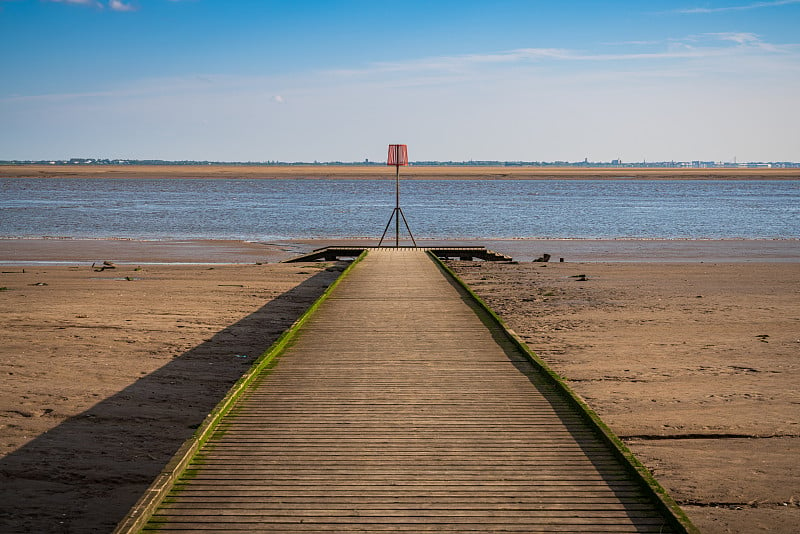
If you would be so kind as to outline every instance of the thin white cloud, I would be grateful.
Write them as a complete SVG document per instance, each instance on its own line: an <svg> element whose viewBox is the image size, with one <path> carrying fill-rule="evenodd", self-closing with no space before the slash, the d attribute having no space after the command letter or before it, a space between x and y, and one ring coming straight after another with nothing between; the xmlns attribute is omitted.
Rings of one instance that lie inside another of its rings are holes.
<svg viewBox="0 0 800 534"><path fill-rule="evenodd" d="M449 77L489 68L505 66L542 65L561 63L603 63L633 61L684 60L707 60L712 61L716 58L760 54L764 55L796 53L798 46L793 44L777 45L766 42L757 34L744 32L727 32L701 34L659 41L636 41L624 43L609 43L615 46L625 46L628 50L608 53L601 51L586 51L558 48L526 48L492 53L422 58L406 61L376 63L363 69L334 71L339 76L424 74Z"/></svg>
<svg viewBox="0 0 800 534"><path fill-rule="evenodd" d="M259 92L265 98L274 103L283 104L287 101L286 93L280 89L291 83L278 77L260 76L197 75L182 77L148 78L128 82L124 86L102 90L68 93L50 93L0 96L0 103L12 103L39 102L43 104L76 101L95 101L120 99L158 98L174 95L194 96L199 95L213 95L218 98L238 94ZM306 86L308 82L295 82L295 85Z"/></svg>
<svg viewBox="0 0 800 534"><path fill-rule="evenodd" d="M731 41L741 45L749 45L761 43L761 39L755 34L747 32L724 32L720 33L711 33L707 35L715 36L724 41Z"/></svg>
<svg viewBox="0 0 800 534"><path fill-rule="evenodd" d="M401 62L371 64L359 69L317 71L283 77L261 76L198 75L172 78L144 79L118 87L80 93L10 95L0 98L0 103L85 101L116 99L160 98L169 95L205 95L219 98L223 95L259 94L261 99L277 104L285 104L290 97L295 106L303 99L299 95L314 94L318 86L354 89L368 87L374 90L411 90L415 88L489 83L498 79L549 79L570 80L574 83L587 80L612 79L617 75L627 79L675 79L695 76L730 75L734 72L760 73L764 75L796 78L800 73L800 44L786 44L776 45L766 42L757 34L741 32L699 34L664 40L658 43L632 43L623 50L616 49L611 53L554 48L525 48L494 53L422 58Z"/></svg>
<svg viewBox="0 0 800 534"><path fill-rule="evenodd" d="M98 7L104 7L98 0L46 0L54 3L61 3L79 5Z"/></svg>
<svg viewBox="0 0 800 534"><path fill-rule="evenodd" d="M448 71L457 70L472 65L487 64L511 64L525 61L529 62L550 59L566 59L573 53L567 49L545 48L527 48L493 53L435 57L408 61L376 63L370 70L385 72L400 72L412 70ZM352 71L339 71L345 74Z"/></svg>
<svg viewBox="0 0 800 534"><path fill-rule="evenodd" d="M607 42L602 44L606 46L665 46L673 50L681 48L690 49L701 49L705 42L705 50L710 51L709 44L716 42L731 42L736 44L738 49L745 48L758 49L769 52L779 53L788 51L797 45L777 45L765 42L758 34L747 32L715 32L688 36L680 38L671 38L659 41L637 41Z"/></svg>
<svg viewBox="0 0 800 534"><path fill-rule="evenodd" d="M641 46L648 45L656 45L663 44L663 41L651 40L653 41L643 40L633 40L629 41L604 42L600 43L605 46L624 46L637 45Z"/></svg>
<svg viewBox="0 0 800 534"><path fill-rule="evenodd" d="M766 1L756 2L744 5L736 6L729 6L713 8L709 8L701 7L681 9L674 11L678 13L689 14L702 14L750 10L764 8L775 7L793 4L800 4L800 0L775 0L771 1Z"/></svg>
<svg viewBox="0 0 800 534"><path fill-rule="evenodd" d="M120 0L109 0L109 8L114 11L126 12L135 11L138 9L134 6L126 3Z"/></svg>
<svg viewBox="0 0 800 534"><path fill-rule="evenodd" d="M769 52L779 53L785 51L785 47L783 47L762 41L758 35L746 32L723 32L721 33L710 33L706 35L717 38L723 41L728 41L736 43L740 47L758 49Z"/></svg>
<svg viewBox="0 0 800 534"><path fill-rule="evenodd" d="M103 9L107 8L113 11L122 12L129 12L136 11L138 8L134 5L128 2L121 0L108 0L107 4L98 0L45 0L52 3L61 3L73 5L94 7L99 9Z"/></svg>

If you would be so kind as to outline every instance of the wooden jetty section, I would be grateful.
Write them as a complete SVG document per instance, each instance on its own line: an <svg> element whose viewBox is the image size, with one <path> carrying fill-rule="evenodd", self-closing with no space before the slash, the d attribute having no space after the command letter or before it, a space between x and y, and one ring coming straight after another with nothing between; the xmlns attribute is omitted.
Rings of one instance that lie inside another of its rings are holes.
<svg viewBox="0 0 800 534"><path fill-rule="evenodd" d="M428 251L443 259L459 259L467 261L477 260L490 261L512 261L511 257L485 248L481 246L463 247L396 247L399 249ZM316 261L320 260L333 261L347 259L353 259L367 250L377 250L395 247L365 247L343 246L327 246L302 255L285 260L283 263Z"/></svg>
<svg viewBox="0 0 800 534"><path fill-rule="evenodd" d="M144 531L175 532L181 531L314 533L331 532L617 532L695 532L669 499L643 482L640 475L571 399L516 346L503 329L421 249L371 249L363 260L355 264L309 318L276 361L263 370L209 435L145 525ZM127 531L123 522L117 532L137 531L146 518Z"/></svg>

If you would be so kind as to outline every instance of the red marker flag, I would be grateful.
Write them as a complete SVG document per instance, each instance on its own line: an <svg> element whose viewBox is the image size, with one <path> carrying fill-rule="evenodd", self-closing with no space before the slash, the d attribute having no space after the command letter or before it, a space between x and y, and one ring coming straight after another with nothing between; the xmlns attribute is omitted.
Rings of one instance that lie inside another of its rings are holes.
<svg viewBox="0 0 800 534"><path fill-rule="evenodd" d="M389 144L387 165L391 166L393 165L398 167L408 165L407 145L403 144Z"/></svg>

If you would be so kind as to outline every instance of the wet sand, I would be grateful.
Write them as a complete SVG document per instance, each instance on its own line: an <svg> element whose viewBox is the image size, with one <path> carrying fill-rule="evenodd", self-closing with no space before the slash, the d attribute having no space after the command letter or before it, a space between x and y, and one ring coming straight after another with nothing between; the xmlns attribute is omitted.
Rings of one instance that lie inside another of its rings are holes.
<svg viewBox="0 0 800 534"><path fill-rule="evenodd" d="M289 257L293 254L283 246L228 240L146 241L121 239L0 239L0 265L55 263L65 265L109 261L127 264L177 263L184 264L218 263L223 264L240 263L275 262Z"/></svg>
<svg viewBox="0 0 800 534"><path fill-rule="evenodd" d="M229 240L146 241L118 239L0 239L0 264L30 264L48 262L63 264L94 262L108 260L126 264L169 263L268 263L277 262L330 245L365 246L376 246L379 240L378 236L373 239L331 240L300 240L267 242L263 243ZM449 246L483 246L510 256L519 261L531 261L546 253L552 256L551 261L556 262L563 258L568 262L700 262L800 262L800 240L644 240L522 239L460 241L442 241L421 239L416 242L422 247ZM401 247L411 242L401 241Z"/></svg>
<svg viewBox="0 0 800 534"><path fill-rule="evenodd" d="M339 273L319 264L264 264L325 245L321 241L263 244L236 242L147 242L104 240L0 240L0 331L4 332L0 352L0 532L108 532L150 483L164 463L247 366ZM481 243L523 259L550 252L556 263L456 263L460 273L604 418L684 506L703 532L793 532L800 521L800 476L794 462L800 449L800 362L800 267L797 241L647 242L513 241ZM107 259L119 262L117 268L98 272L91 267Z"/></svg>

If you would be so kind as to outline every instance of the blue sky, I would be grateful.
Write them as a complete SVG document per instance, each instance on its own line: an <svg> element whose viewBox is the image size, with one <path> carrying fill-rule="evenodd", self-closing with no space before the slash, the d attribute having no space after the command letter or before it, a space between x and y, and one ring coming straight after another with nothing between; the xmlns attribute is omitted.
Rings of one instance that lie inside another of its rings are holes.
<svg viewBox="0 0 800 534"><path fill-rule="evenodd" d="M528 0L444 1L96 0L0 0L0 159L37 159L82 157L189 159L236 161L341 161L382 160L388 143L407 143L411 160L625 160L800 161L800 0L572 1Z"/></svg>

